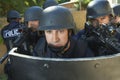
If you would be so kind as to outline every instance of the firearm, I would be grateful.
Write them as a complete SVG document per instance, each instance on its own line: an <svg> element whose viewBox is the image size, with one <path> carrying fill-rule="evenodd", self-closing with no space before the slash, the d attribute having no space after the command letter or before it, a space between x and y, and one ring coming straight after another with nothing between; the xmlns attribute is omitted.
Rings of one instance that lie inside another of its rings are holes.
<svg viewBox="0 0 120 80"><path fill-rule="evenodd" d="M101 41L102 47L103 47L107 49L108 50L112 50L112 52L117 53L119 53L120 51L120 44L119 40L114 36L117 34L116 27L112 25L106 25L102 24L104 25L100 25L98 26L97 24L97 27L93 27L93 25L91 23L87 22L85 24L85 28L89 30L86 31L89 31L85 34L88 36L92 36L91 35L93 36L94 35L96 39L97 37L97 41L98 39L100 43Z"/></svg>
<svg viewBox="0 0 120 80"><path fill-rule="evenodd" d="M26 40L26 36L27 38L32 30L30 29L32 28L29 28L25 26L24 26L20 29L19 30L20 34L21 33L19 37L18 35L18 37L13 43L15 48L16 47L23 45L21 44Z"/></svg>
<svg viewBox="0 0 120 80"><path fill-rule="evenodd" d="M23 42L24 44L24 40L25 41L27 36L28 36L31 31L31 28L28 28L22 24L22 27L17 31L21 32L20 36L18 36L18 37L13 43L13 47L18 47L19 50L20 45L21 47ZM9 55L10 50L9 52L8 50L8 52L4 54L2 58L0 58L0 63L1 65L4 61L5 60L6 60Z"/></svg>

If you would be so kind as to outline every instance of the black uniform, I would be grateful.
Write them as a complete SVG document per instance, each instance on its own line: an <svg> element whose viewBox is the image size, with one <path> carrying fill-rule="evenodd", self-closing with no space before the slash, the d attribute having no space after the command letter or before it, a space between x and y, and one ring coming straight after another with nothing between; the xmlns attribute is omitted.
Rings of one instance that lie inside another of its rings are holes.
<svg viewBox="0 0 120 80"><path fill-rule="evenodd" d="M12 21L2 29L1 32L2 37L7 48L7 52L11 50L15 45L14 46L14 42L21 34L21 32L19 31L22 27L21 23L14 21ZM11 74L9 70L10 68L10 63L8 60L7 65L6 63L4 70L5 68L5 73L8 74L9 77L10 75ZM23 50L23 46L21 46L21 49L19 47L19 51L20 50ZM7 79L10 80L10 77Z"/></svg>
<svg viewBox="0 0 120 80"><path fill-rule="evenodd" d="M8 51L12 48L13 48L13 43L21 33L20 31L19 33L19 29L23 28L22 27L20 23L15 21L12 21L11 23L7 25L1 30L1 34L7 48L7 52Z"/></svg>
<svg viewBox="0 0 120 80"><path fill-rule="evenodd" d="M40 37L41 38L43 36L43 32L36 31L32 32L34 31L31 31L28 36L25 37L29 38L27 40L29 41L26 41L30 44L28 45L31 46L31 51L32 53L33 49L37 43Z"/></svg>
<svg viewBox="0 0 120 80"><path fill-rule="evenodd" d="M87 44L82 40L80 40L78 41L72 38L70 40L70 47L67 51L63 52L62 51L58 53L53 52L48 46L45 39L43 38L41 38L38 42L38 43L35 48L34 55L37 56L42 57L57 58L77 58L86 57L90 57L94 55L92 53L87 46Z"/></svg>
<svg viewBox="0 0 120 80"><path fill-rule="evenodd" d="M79 31L77 35L73 36L77 39L82 38L86 40L87 40L88 44L88 45L92 51L93 51L95 56L109 55L114 54L118 52L118 50L114 50L113 47L114 47L114 48L118 46L116 45L117 46L113 46L111 48L112 42L114 42L114 45L115 45L115 44L120 42L120 37L118 32L115 32L117 33L113 35L109 33L109 36L107 33L103 32L97 32L97 30L95 34L94 32L94 28L93 30L86 29L88 30L84 29L80 31ZM106 40L107 38L110 42L110 39L112 41L110 44L107 40L107 43ZM116 41L113 41L114 39ZM106 31L108 30L107 28ZM99 37L97 36L100 35ZM108 25L107 27L109 27Z"/></svg>

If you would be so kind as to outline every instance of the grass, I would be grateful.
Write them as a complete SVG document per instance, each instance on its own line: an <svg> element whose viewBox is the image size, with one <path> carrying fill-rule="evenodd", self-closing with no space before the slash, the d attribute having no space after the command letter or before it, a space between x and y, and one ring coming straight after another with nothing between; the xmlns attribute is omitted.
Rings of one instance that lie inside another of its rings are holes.
<svg viewBox="0 0 120 80"><path fill-rule="evenodd" d="M3 42L3 40L1 36L0 37L0 44L4 43Z"/></svg>
<svg viewBox="0 0 120 80"><path fill-rule="evenodd" d="M5 74L3 74L3 70L2 71L3 67L2 67L3 65L0 65L0 80L7 80L7 76ZM3 40L1 36L1 33L0 33L0 47L1 49L0 49L0 56L3 55L4 52L6 51L2 51L6 49L3 49L3 46L2 46L3 45ZM5 18L0 18L0 31L3 28L3 26L7 24L7 22L6 21ZM2 53L2 54L1 53Z"/></svg>
<svg viewBox="0 0 120 80"><path fill-rule="evenodd" d="M7 80L7 76L4 74L2 75L0 75L0 80Z"/></svg>
<svg viewBox="0 0 120 80"><path fill-rule="evenodd" d="M7 24L7 22L5 17L0 17L0 31ZM0 34L0 44L2 44L3 43L3 40ZM1 34L1 33L0 33Z"/></svg>

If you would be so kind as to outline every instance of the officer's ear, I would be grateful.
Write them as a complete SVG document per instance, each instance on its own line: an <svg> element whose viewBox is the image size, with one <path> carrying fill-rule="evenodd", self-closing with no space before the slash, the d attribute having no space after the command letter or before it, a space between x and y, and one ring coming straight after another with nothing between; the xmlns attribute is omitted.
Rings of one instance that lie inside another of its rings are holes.
<svg viewBox="0 0 120 80"><path fill-rule="evenodd" d="M28 25L28 21L25 21L24 24L27 28Z"/></svg>
<svg viewBox="0 0 120 80"><path fill-rule="evenodd" d="M68 31L68 35L69 37L73 34L73 30L69 29Z"/></svg>
<svg viewBox="0 0 120 80"><path fill-rule="evenodd" d="M10 22L10 18L7 18L7 22L9 23Z"/></svg>

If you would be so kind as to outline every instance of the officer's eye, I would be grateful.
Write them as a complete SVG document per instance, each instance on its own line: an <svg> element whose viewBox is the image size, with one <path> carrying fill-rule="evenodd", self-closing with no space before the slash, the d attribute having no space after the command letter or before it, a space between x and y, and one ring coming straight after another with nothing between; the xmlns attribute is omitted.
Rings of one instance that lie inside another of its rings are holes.
<svg viewBox="0 0 120 80"><path fill-rule="evenodd" d="M62 29L58 31L60 32L61 33L62 33L66 30Z"/></svg>
<svg viewBox="0 0 120 80"><path fill-rule="evenodd" d="M104 17L99 18L102 20L103 20L106 18Z"/></svg>
<svg viewBox="0 0 120 80"><path fill-rule="evenodd" d="M118 16L114 16L114 19L118 19L119 17Z"/></svg>
<svg viewBox="0 0 120 80"><path fill-rule="evenodd" d="M51 33L53 31L49 30L44 31L47 33Z"/></svg>
<svg viewBox="0 0 120 80"><path fill-rule="evenodd" d="M114 16L113 19L117 19L117 16Z"/></svg>

